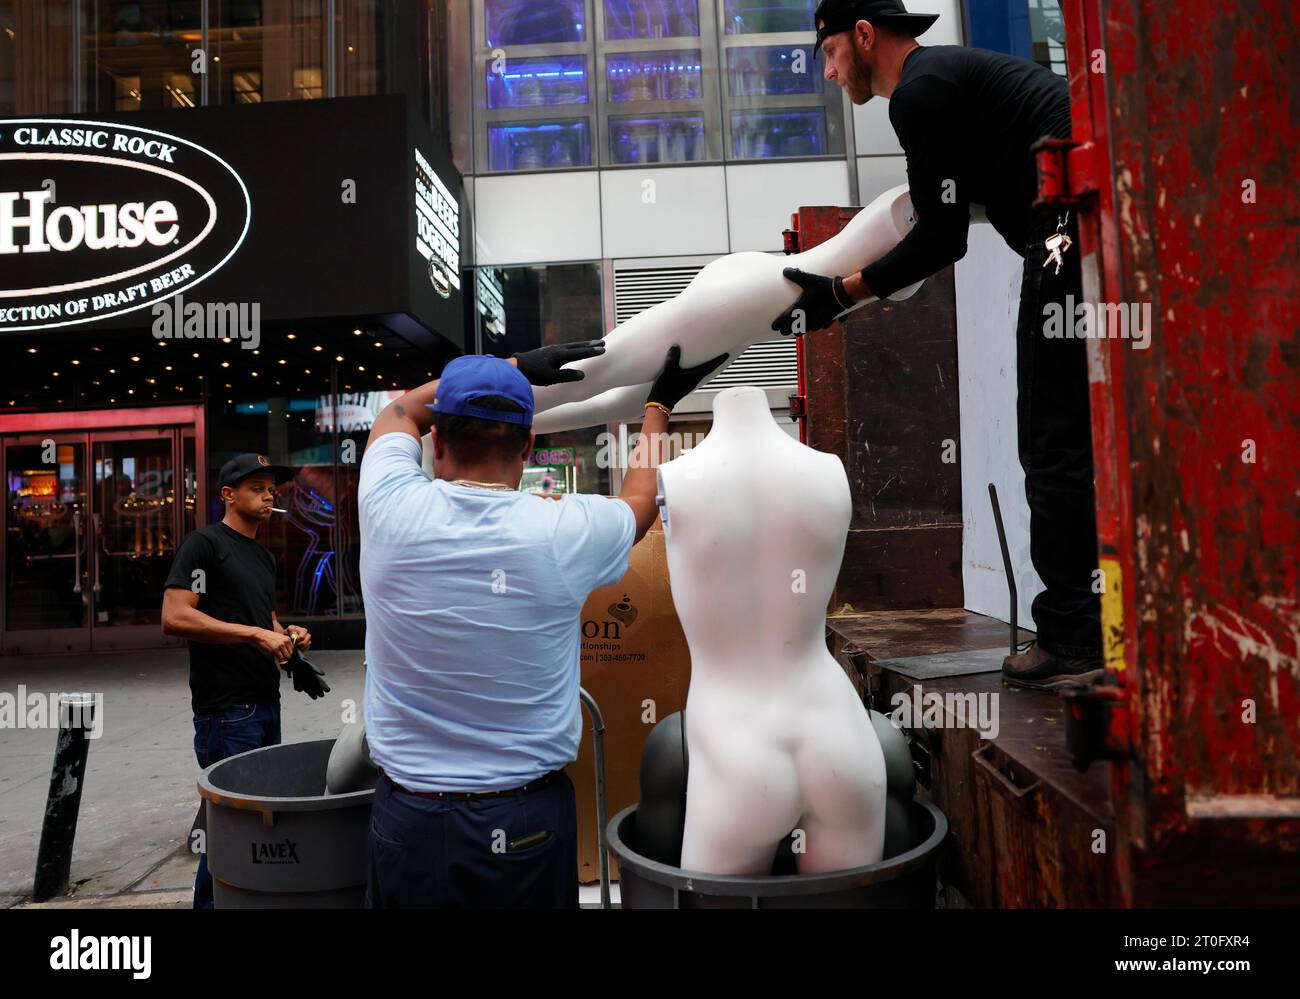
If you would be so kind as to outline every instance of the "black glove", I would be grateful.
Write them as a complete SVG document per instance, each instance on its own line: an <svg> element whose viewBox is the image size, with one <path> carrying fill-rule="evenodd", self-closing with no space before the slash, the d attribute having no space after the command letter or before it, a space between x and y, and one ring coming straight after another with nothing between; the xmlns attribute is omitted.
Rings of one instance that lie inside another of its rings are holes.
<svg viewBox="0 0 1300 999"><path fill-rule="evenodd" d="M805 272L797 268L784 268L783 276L800 286L804 290L792 307L776 319L770 328L784 335L802 335L807 332L828 328L836 317L854 305L847 294L841 277L829 277ZM796 324L796 313L803 320Z"/></svg>
<svg viewBox="0 0 1300 999"><path fill-rule="evenodd" d="M532 386L544 386L581 380L584 376L584 372L572 369L562 369L562 365L582 359L602 355L605 351L605 344L603 339L588 341L581 341L545 346L534 350L513 354L518 367Z"/></svg>
<svg viewBox="0 0 1300 999"><path fill-rule="evenodd" d="M324 679L325 673L303 658L295 645L290 659L281 667L293 677L295 691L305 692L314 700L321 697L331 689Z"/></svg>
<svg viewBox="0 0 1300 999"><path fill-rule="evenodd" d="M684 397L692 392L702 381L725 361L729 355L725 352L695 367L684 369L680 367L681 346L673 345L667 353L665 365L653 384L646 401L656 403L670 410L674 408Z"/></svg>

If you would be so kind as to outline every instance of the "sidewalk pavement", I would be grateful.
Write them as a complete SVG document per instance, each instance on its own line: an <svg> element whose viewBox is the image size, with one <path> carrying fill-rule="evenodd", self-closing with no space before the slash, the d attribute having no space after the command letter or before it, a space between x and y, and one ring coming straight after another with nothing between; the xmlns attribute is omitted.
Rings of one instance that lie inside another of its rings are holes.
<svg viewBox="0 0 1300 999"><path fill-rule="evenodd" d="M125 653L0 657L0 691L16 697L20 683L31 693L86 691L104 694L103 736L91 742L71 867L69 896L46 906L189 907L196 858L188 852L186 839L199 805L186 651L180 649ZM57 734L56 729L0 728L0 909L29 901ZM341 729L344 700L362 704L364 679L361 650L310 653L311 661L325 671L332 692L313 702L282 677L282 738L285 743L336 737Z"/></svg>

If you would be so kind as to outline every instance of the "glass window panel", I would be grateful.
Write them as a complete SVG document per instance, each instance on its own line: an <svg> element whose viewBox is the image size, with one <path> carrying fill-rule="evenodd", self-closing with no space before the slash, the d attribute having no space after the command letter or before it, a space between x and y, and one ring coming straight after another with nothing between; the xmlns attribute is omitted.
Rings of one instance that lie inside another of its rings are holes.
<svg viewBox="0 0 1300 999"><path fill-rule="evenodd" d="M58 443L54 463L47 462L48 452L44 444L7 445L7 494L5 528L7 533L6 588L7 629L18 630L84 627L86 623L86 604L82 594L90 585L89 555L84 546L88 513L84 447L80 444Z"/></svg>
<svg viewBox="0 0 1300 999"><path fill-rule="evenodd" d="M173 521L177 482L174 472L171 433L150 439L94 441L94 483L98 526L94 540L98 593L95 600L96 622L98 626L157 625L161 618L161 602L155 595L162 592L176 549Z"/></svg>
<svg viewBox="0 0 1300 999"><path fill-rule="evenodd" d="M788 32L814 31L815 27L813 16L817 0L724 0L724 31L729 35Z"/></svg>
<svg viewBox="0 0 1300 999"><path fill-rule="evenodd" d="M513 45L581 42L586 40L585 0L485 0L486 39L489 48Z"/></svg>
<svg viewBox="0 0 1300 999"><path fill-rule="evenodd" d="M140 110L141 104L141 78L137 75L124 75L119 77L114 81L116 94L115 105L115 111L133 111Z"/></svg>
<svg viewBox="0 0 1300 999"><path fill-rule="evenodd" d="M318 99L324 96L323 73L319 66L297 67L293 71L293 81L292 94L294 99Z"/></svg>
<svg viewBox="0 0 1300 999"><path fill-rule="evenodd" d="M812 46L766 46L762 47L735 47L727 49L728 88L730 96L739 97L822 93L822 76L817 67ZM798 52L804 53L801 61L796 58Z"/></svg>
<svg viewBox="0 0 1300 999"><path fill-rule="evenodd" d="M487 62L486 71L488 103L489 109L546 106L587 103L589 99L585 56L576 55L545 57L507 59L501 72L495 72L492 61Z"/></svg>
<svg viewBox="0 0 1300 999"><path fill-rule="evenodd" d="M0 0L0 115L33 115L73 112L77 53L74 42L76 3L71 0Z"/></svg>
<svg viewBox="0 0 1300 999"><path fill-rule="evenodd" d="M611 54L606 59L610 102L673 100L699 100L703 91L700 50L682 50Z"/></svg>
<svg viewBox="0 0 1300 999"><path fill-rule="evenodd" d="M828 147L825 109L819 108L738 111L731 114L732 142L732 156L737 159L761 159L787 157L827 155Z"/></svg>
<svg viewBox="0 0 1300 999"><path fill-rule="evenodd" d="M607 495L611 492L610 455L616 452L606 424L551 434L539 434L535 440L533 455L525 467L520 486L521 491L547 494L572 492Z"/></svg>
<svg viewBox="0 0 1300 999"><path fill-rule="evenodd" d="M591 161L590 135L587 119L559 121L504 123L489 126L489 168L494 171L537 170L589 165Z"/></svg>
<svg viewBox="0 0 1300 999"><path fill-rule="evenodd" d="M605 38L611 40L675 37L694 37L699 35L699 19L698 0L604 0Z"/></svg>
<svg viewBox="0 0 1300 999"><path fill-rule="evenodd" d="M611 117L609 124L612 162L620 164L679 162L707 159L707 149L703 116L682 116Z"/></svg>
<svg viewBox="0 0 1300 999"><path fill-rule="evenodd" d="M605 333L602 291L602 270L598 262L480 269L480 298L487 292L494 331L482 337L482 351L500 357L548 344L601 338ZM527 491L609 493L611 483L609 466L601 455L603 425L536 437L534 457L526 467L521 487Z"/></svg>
<svg viewBox="0 0 1300 999"><path fill-rule="evenodd" d="M1028 0L1028 10L1033 59L1040 64L1063 76L1067 76L1064 21L1058 0Z"/></svg>
<svg viewBox="0 0 1300 999"><path fill-rule="evenodd" d="M209 45L214 53L210 64L209 103L227 105L324 97L327 29L322 1L268 4L237 0L214 0L210 5ZM346 31L352 19L342 19L341 31Z"/></svg>
<svg viewBox="0 0 1300 999"><path fill-rule="evenodd" d="M86 111L120 111L194 107L200 103L201 78L193 72L194 52L202 43L202 6L199 0L143 0L137 3L110 4L81 0L83 83L83 106Z"/></svg>
<svg viewBox="0 0 1300 999"><path fill-rule="evenodd" d="M328 396L294 395L265 397L235 397L233 403L213 402L208 423L208 488L211 505L209 523L220 520L225 513L216 484L220 466L236 454L251 451L265 454L273 461L296 469L295 477L275 488L276 506L287 512L273 515L259 531L257 539L276 557L276 603L279 616L298 618L336 614L348 564L341 567L336 545L342 536L345 546L356 531L355 490L341 498L335 496L335 457L333 427L329 417ZM340 464L338 482L342 493L347 483L348 465ZM365 432L347 435L365 440Z"/></svg>

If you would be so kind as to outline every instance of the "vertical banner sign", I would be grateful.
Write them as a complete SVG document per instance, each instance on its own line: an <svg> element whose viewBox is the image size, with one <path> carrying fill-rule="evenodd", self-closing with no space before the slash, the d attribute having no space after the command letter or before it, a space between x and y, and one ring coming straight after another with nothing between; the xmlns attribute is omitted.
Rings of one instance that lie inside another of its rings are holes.
<svg viewBox="0 0 1300 999"><path fill-rule="evenodd" d="M460 290L460 223L458 202L417 147L414 151L416 165L415 176L416 250L428 263L429 278L435 290L442 299L450 298L452 290Z"/></svg>

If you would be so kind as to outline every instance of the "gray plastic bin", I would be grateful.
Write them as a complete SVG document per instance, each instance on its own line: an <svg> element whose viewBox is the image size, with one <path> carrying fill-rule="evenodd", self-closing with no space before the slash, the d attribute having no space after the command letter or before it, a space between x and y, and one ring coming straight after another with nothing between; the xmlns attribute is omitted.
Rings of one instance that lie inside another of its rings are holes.
<svg viewBox="0 0 1300 999"><path fill-rule="evenodd" d="M905 851L871 865L826 874L730 877L696 873L653 861L634 851L636 804L623 810L611 820L607 831L610 848L618 858L621 907L627 909L684 908L883 908L934 908L938 859L949 828L945 817L933 804L919 799L910 802L913 845Z"/></svg>
<svg viewBox="0 0 1300 999"><path fill-rule="evenodd" d="M206 803L208 864L214 879L214 900L217 908L361 908L366 885L367 834L374 789L325 796L327 762L335 740L329 739L261 748L224 759L201 772L198 791Z"/></svg>

